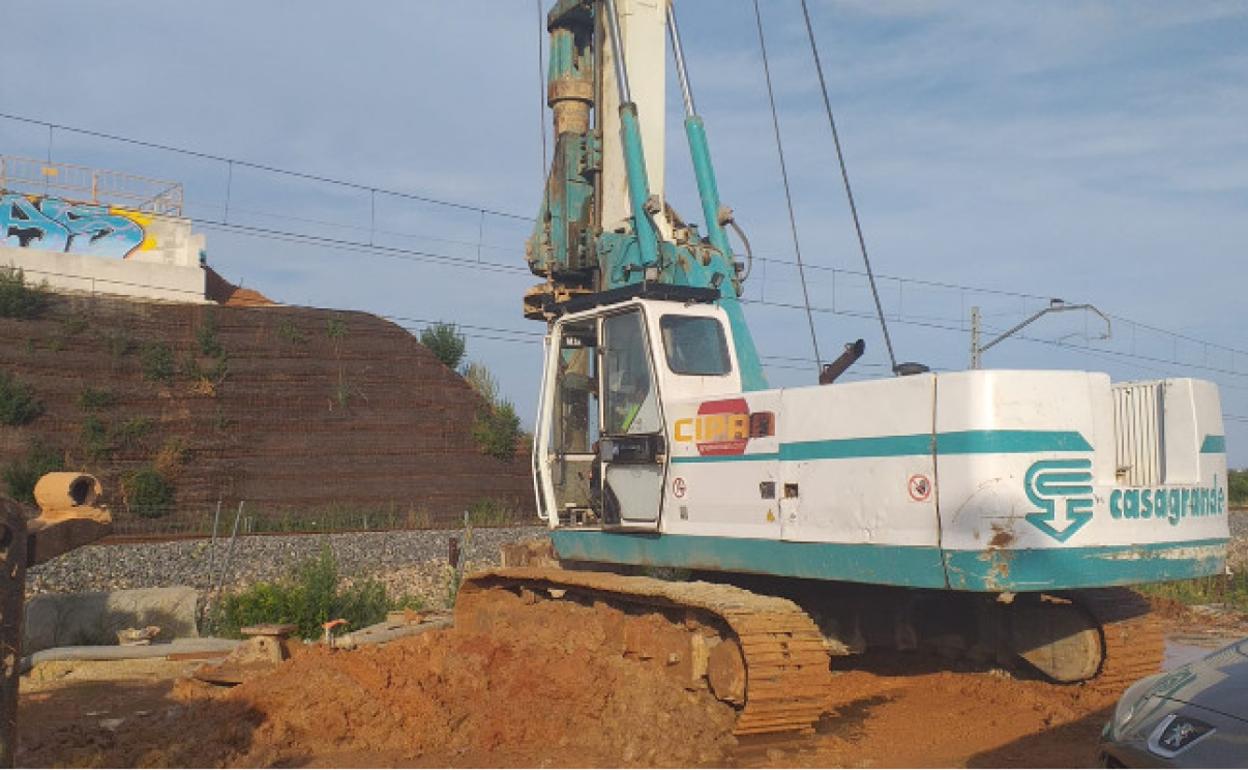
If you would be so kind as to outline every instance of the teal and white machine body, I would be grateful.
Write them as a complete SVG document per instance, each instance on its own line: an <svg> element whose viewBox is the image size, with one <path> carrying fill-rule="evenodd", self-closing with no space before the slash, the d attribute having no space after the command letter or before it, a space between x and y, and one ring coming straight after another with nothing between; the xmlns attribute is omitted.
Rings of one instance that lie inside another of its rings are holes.
<svg viewBox="0 0 1248 770"><path fill-rule="evenodd" d="M717 375L681 373L671 319L705 318L730 341L728 317L714 305L638 299L562 318L552 328L534 457L539 505L562 559L701 569L916 587L992 592L1021 592L1132 584L1216 574L1224 570L1228 536L1225 450L1219 398L1213 383L1186 378L1112 384L1106 374L1072 371L971 371L783 389L742 391L732 344L723 345L730 370ZM650 372L645 405L621 434L604 410L638 390L618 373L611 327L632 316L639 321ZM589 410L597 406L598 444L651 438L656 451L615 461L609 455L562 451L558 413L582 394ZM593 330L599 348L586 347L602 390L594 399L560 371L569 351L560 347L568 329ZM594 484L610 487L621 508L618 522L577 519L579 501L567 479L580 473L586 492ZM610 391L624 383L631 392L617 396ZM606 469L596 475L588 464L598 460Z"/></svg>
<svg viewBox="0 0 1248 770"><path fill-rule="evenodd" d="M533 455L537 502L561 559L713 570L923 588L1006 593L1123 585L1223 573L1228 533L1225 441L1218 392L1210 382L1186 378L1114 384L1105 374L1074 371L966 371L784 389L769 388L739 300L745 277L724 232L732 212L721 205L703 122L694 108L672 9L659 0L559 0L546 18L551 35L549 94L557 137L555 159L527 252L530 269L545 280L525 297L526 316L547 320L546 356ZM700 197L704 236L663 201L663 34L670 35L685 103L685 127Z"/></svg>

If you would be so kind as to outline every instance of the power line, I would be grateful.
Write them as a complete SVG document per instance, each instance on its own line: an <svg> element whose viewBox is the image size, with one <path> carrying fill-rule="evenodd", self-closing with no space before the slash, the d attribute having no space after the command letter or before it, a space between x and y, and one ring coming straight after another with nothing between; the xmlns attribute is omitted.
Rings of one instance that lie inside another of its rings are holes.
<svg viewBox="0 0 1248 770"><path fill-rule="evenodd" d="M121 136L105 132L1 112L0 118L72 133L239 166L281 175L469 211L530 223L531 217L465 203L455 202L312 174L176 146ZM520 264L480 261L448 255L244 225L222 221L195 220L204 227L241 234L261 236L292 243L340 248L360 253L373 253L390 258L437 262L494 271L527 272ZM899 283L973 293L1047 302L1048 296L880 273L878 278ZM1248 357L1248 351L1178 333L1122 316L1110 314L1116 321L1213 349ZM755 256L758 261L794 266L800 269L863 277L869 277L865 271L801 263L776 257ZM430 239L500 250L507 248L430 237ZM344 228L363 229L357 226L307 220L316 223ZM416 238L427 237L409 233L388 232L393 235ZM938 325L907 322L898 318L898 322L942 328ZM871 317L831 310L852 317ZM1174 363L1178 362L1153 358L1157 362ZM828 308L818 308L822 312L829 312ZM298 217L285 217L300 222ZM284 215L266 214L277 218Z"/></svg>
<svg viewBox="0 0 1248 770"><path fill-rule="evenodd" d="M506 218L530 221L532 217L464 203L442 200L426 196L353 182L305 172L286 169L270 165L149 141L129 138L90 129L85 129L7 113L0 113L0 118L72 133L204 159L285 176L405 199Z"/></svg>

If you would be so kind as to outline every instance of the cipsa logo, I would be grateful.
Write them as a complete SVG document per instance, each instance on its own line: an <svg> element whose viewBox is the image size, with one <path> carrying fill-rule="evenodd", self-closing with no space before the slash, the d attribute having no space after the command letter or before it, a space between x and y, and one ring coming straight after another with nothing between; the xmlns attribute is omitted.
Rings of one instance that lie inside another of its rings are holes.
<svg viewBox="0 0 1248 770"><path fill-rule="evenodd" d="M775 414L769 411L750 412L748 403L743 397L705 402L699 405L697 416L678 419L673 423L673 440L680 443L695 442L700 456L744 455L750 439L767 437L775 435Z"/></svg>

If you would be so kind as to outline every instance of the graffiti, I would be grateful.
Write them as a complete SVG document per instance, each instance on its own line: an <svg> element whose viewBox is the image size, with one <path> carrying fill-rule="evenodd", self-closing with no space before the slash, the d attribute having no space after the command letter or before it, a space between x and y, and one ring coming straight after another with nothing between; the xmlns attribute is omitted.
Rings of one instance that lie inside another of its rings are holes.
<svg viewBox="0 0 1248 770"><path fill-rule="evenodd" d="M102 205L72 202L50 197L38 197L7 193L0 197L0 245L109 257L126 257L140 247L150 247L150 243L145 245L145 215Z"/></svg>

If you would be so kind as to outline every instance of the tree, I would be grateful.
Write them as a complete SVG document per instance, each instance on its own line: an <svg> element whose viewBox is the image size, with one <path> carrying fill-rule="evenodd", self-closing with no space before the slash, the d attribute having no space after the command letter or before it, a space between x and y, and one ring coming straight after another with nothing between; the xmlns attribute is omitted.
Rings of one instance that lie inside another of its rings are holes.
<svg viewBox="0 0 1248 770"><path fill-rule="evenodd" d="M522 435L519 418L511 402L503 400L480 411L474 423L472 433L482 453L500 460L508 461L514 458L518 441Z"/></svg>
<svg viewBox="0 0 1248 770"><path fill-rule="evenodd" d="M457 367L464 356L466 348L466 341L455 325L440 322L424 329L420 334L420 342L432 352L444 365L453 370Z"/></svg>
<svg viewBox="0 0 1248 770"><path fill-rule="evenodd" d="M1230 504L1239 506L1248 505L1248 469L1229 470L1229 483L1228 496Z"/></svg>

